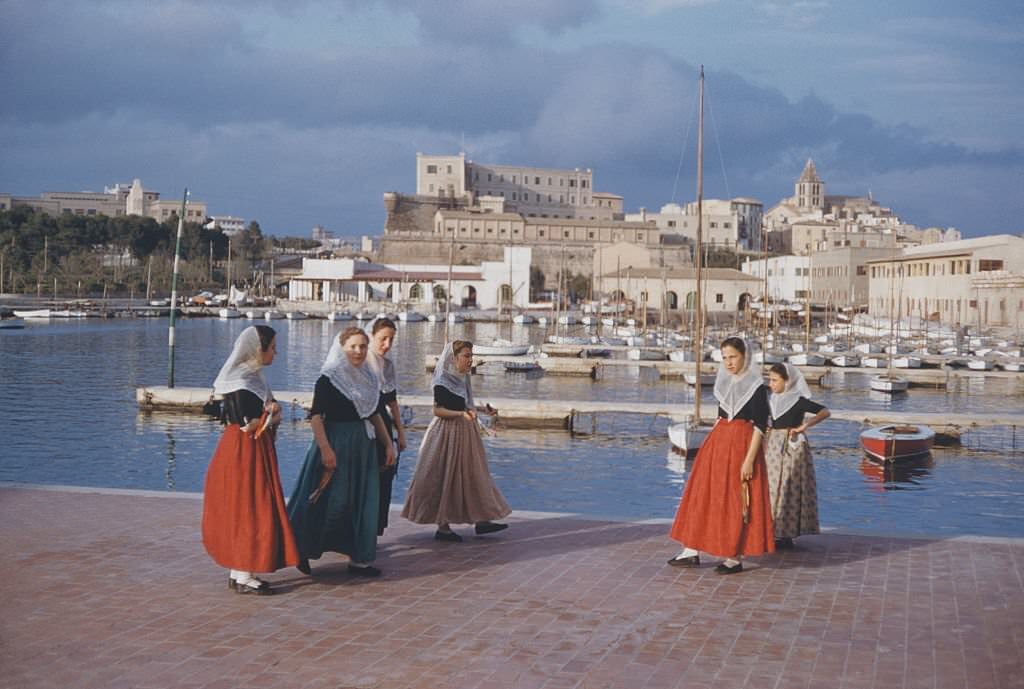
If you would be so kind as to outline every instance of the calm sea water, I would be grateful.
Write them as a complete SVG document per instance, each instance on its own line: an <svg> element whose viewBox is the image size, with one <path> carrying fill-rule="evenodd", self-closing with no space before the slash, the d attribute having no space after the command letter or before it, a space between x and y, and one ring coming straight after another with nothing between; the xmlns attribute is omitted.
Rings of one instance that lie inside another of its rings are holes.
<svg viewBox="0 0 1024 689"><path fill-rule="evenodd" d="M167 383L167 321L153 319L101 321L89 320L31 324L21 331L0 331L0 407L4 417L0 457L0 481L201 492L206 466L221 432L218 423L195 415L138 412L134 397L136 386ZM823 527L882 533L1024 536L1024 437L1008 427L973 431L965 435L963 448L936 450L930 459L888 473L863 459L857 445L857 424L829 421L812 430ZM514 508L640 519L672 517L685 481L687 464L669 451L665 420L623 415L600 418L596 435L574 437L563 431L503 430L485 441L494 477ZM481 402L487 395L684 403L692 401L692 391L681 381L660 380L655 373L635 367L608 367L600 380L503 374L474 376L474 391ZM829 390L814 389L818 400L836 408L888 408L904 410L1012 414L1024 415L1024 380L970 380L949 391L914 390L895 400L871 392L863 375L837 374ZM297 322L277 321L279 356L267 372L272 387L278 390L311 390L332 337L341 324L310 320ZM209 387L246 320L189 319L177 322L176 385ZM439 352L444 336L444 324L401 324L394 352L401 392L428 395L430 378L423 368L424 354ZM298 409L280 430L277 444L284 491L290 492L312 434ZM394 501L403 500L428 412L416 410L410 448L403 455ZM509 334L506 325L466 323L452 326L452 335L482 341ZM538 328L515 327L515 339L537 342L543 337Z"/></svg>

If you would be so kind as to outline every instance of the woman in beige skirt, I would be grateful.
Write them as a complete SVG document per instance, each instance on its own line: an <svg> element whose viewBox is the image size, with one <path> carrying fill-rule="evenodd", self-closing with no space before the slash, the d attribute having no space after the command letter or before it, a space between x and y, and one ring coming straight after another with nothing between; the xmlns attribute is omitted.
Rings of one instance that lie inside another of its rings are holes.
<svg viewBox="0 0 1024 689"><path fill-rule="evenodd" d="M469 375L472 364L472 342L457 340L446 345L433 374L434 416L423 438L419 451L416 469L406 497L402 516L416 523L437 525L435 538L442 541L459 542L463 538L449 528L451 523L474 523L476 534L487 534L505 529L508 525L492 521L506 516L512 511L491 477L478 425L477 413L495 417L498 412L489 405L475 408Z"/></svg>
<svg viewBox="0 0 1024 689"><path fill-rule="evenodd" d="M780 363L772 366L769 373L771 428L767 438L765 454L775 536L777 548L792 548L794 538L803 535L819 533L816 478L810 449L804 431L831 416L828 409L810 400L811 393L799 369L789 363ZM805 421L806 414L813 414L812 418Z"/></svg>

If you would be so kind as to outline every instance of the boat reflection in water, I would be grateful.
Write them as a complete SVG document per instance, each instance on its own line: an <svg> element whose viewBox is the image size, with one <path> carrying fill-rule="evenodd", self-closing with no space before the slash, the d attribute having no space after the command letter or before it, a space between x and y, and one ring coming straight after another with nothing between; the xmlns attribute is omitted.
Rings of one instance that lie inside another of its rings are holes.
<svg viewBox="0 0 1024 689"><path fill-rule="evenodd" d="M928 453L917 457L896 462L883 462L872 459L866 456L862 459L860 467L868 485L877 490L924 490L924 481L931 475L934 462L932 454Z"/></svg>

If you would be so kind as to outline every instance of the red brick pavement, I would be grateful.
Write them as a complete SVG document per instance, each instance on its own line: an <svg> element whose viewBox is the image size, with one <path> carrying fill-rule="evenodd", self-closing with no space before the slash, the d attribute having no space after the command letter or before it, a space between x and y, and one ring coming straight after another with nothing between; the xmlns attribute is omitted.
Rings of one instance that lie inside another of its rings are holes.
<svg viewBox="0 0 1024 689"><path fill-rule="evenodd" d="M198 535L201 502L195 497L8 487L0 489L3 600L0 621L0 687L229 689L271 687L322 689L448 688L465 689L673 688L720 689L1024 688L1024 540L990 539L922 540L833 534L801 539L799 549L760 559L740 576L715 576L712 562L697 570L678 570L664 564L676 549L666 536L667 526L530 515L512 518L509 531L456 544L434 542L431 529L396 518L382 541L378 561L386 576L370 581L349 577L341 555L315 562L313 580L289 569L271 576L279 595L264 597L233 595L226 586L226 573L207 559Z"/></svg>

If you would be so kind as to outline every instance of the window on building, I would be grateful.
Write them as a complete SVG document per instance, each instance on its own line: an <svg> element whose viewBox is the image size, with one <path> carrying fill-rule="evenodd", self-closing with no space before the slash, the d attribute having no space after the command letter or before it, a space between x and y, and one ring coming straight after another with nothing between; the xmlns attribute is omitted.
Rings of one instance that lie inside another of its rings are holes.
<svg viewBox="0 0 1024 689"><path fill-rule="evenodd" d="M487 232L488 234L492 234L494 233L494 229L492 228L487 228Z"/></svg>
<svg viewBox="0 0 1024 689"><path fill-rule="evenodd" d="M434 190L434 186L433 184L429 184L428 186L428 190L429 192L433 192Z"/></svg>
<svg viewBox="0 0 1024 689"><path fill-rule="evenodd" d="M969 308L977 308L977 301L972 299L973 300L969 300Z"/></svg>
<svg viewBox="0 0 1024 689"><path fill-rule="evenodd" d="M549 186L552 185L552 178L550 177L547 178L547 183Z"/></svg>
<svg viewBox="0 0 1024 689"><path fill-rule="evenodd" d="M452 167L451 165L447 165L447 173L450 174L452 173Z"/></svg>
<svg viewBox="0 0 1024 689"><path fill-rule="evenodd" d="M499 175L499 180L500 182L504 182L505 181L503 173Z"/></svg>
<svg viewBox="0 0 1024 689"><path fill-rule="evenodd" d="M517 197L517 192L513 192L512 196L513 200L518 200Z"/></svg>
<svg viewBox="0 0 1024 689"><path fill-rule="evenodd" d="M559 178L559 186L564 186L565 184L565 179L563 178Z"/></svg>
<svg viewBox="0 0 1024 689"><path fill-rule="evenodd" d="M538 231L538 236L540 237L544 237L545 235L545 230L542 229Z"/></svg>
<svg viewBox="0 0 1024 689"><path fill-rule="evenodd" d="M576 180L574 179L570 179L569 182L569 187L575 187L576 185Z"/></svg>
<svg viewBox="0 0 1024 689"><path fill-rule="evenodd" d="M564 195L560 195L560 199L559 203L564 203L565 196Z"/></svg>
<svg viewBox="0 0 1024 689"><path fill-rule="evenodd" d="M595 235L596 234L592 231L591 231L589 232L588 233L588 239L594 239Z"/></svg>
<svg viewBox="0 0 1024 689"><path fill-rule="evenodd" d="M553 195L549 194L547 196L547 201L550 203L552 200L552 196Z"/></svg>
<svg viewBox="0 0 1024 689"><path fill-rule="evenodd" d="M427 165L426 170L427 174L436 174L437 172L437 166L435 165Z"/></svg>
<svg viewBox="0 0 1024 689"><path fill-rule="evenodd" d="M564 230L563 232L563 236L564 238L568 238L570 234L568 230Z"/></svg>
<svg viewBox="0 0 1024 689"><path fill-rule="evenodd" d="M979 260L978 272L989 272L1002 270L1004 264L1003 260L985 259Z"/></svg>
<svg viewBox="0 0 1024 689"><path fill-rule="evenodd" d="M641 232L637 234L637 240L639 241L643 241L644 239L644 234Z"/></svg>
<svg viewBox="0 0 1024 689"><path fill-rule="evenodd" d="M492 181L492 174L490 173L488 173L487 177L487 181Z"/></svg>
<svg viewBox="0 0 1024 689"><path fill-rule="evenodd" d="M512 177L512 182L513 184L517 183L517 178L514 174Z"/></svg>
<svg viewBox="0 0 1024 689"><path fill-rule="evenodd" d="M677 227L676 226L676 221L672 220L670 220L667 222L667 226L671 228Z"/></svg>
<svg viewBox="0 0 1024 689"><path fill-rule="evenodd" d="M723 222L723 228L727 229L731 228L731 223L729 222Z"/></svg>
<svg viewBox="0 0 1024 689"><path fill-rule="evenodd" d="M867 274L867 270L866 266L857 266L856 269L856 275L859 276L864 276Z"/></svg>
<svg viewBox="0 0 1024 689"><path fill-rule="evenodd" d="M709 224L711 228L717 228L717 222L713 221L709 223Z"/></svg>
<svg viewBox="0 0 1024 689"><path fill-rule="evenodd" d="M535 176L535 184L538 185L541 183L541 178Z"/></svg>
<svg viewBox="0 0 1024 689"><path fill-rule="evenodd" d="M718 304L724 303L724 294L720 293L716 293L715 298L716 303L720 303Z"/></svg>
<svg viewBox="0 0 1024 689"><path fill-rule="evenodd" d="M640 301L643 302L647 302L648 300L648 292L644 291L640 293Z"/></svg>
<svg viewBox="0 0 1024 689"><path fill-rule="evenodd" d="M474 233L480 233L480 228L478 227L474 227L473 230Z"/></svg>
<svg viewBox="0 0 1024 689"><path fill-rule="evenodd" d="M576 196L572 195L570 197L570 204L575 204L575 197Z"/></svg>

